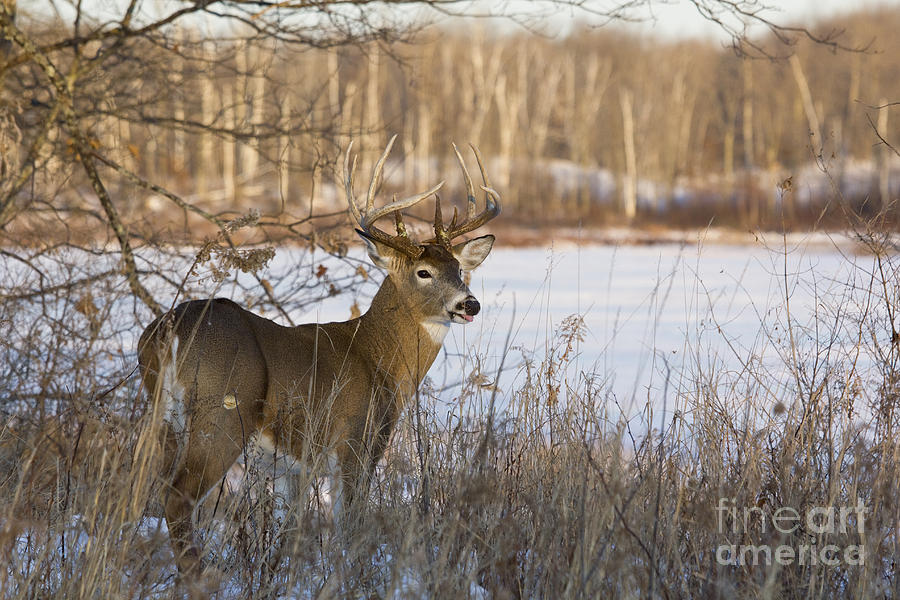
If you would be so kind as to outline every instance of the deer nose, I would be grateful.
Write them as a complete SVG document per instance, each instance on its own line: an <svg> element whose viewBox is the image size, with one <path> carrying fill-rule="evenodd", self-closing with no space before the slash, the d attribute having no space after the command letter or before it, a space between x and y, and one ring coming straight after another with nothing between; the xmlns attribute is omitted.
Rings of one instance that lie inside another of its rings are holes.
<svg viewBox="0 0 900 600"><path fill-rule="evenodd" d="M464 312L467 315L472 316L477 315L480 311L480 305L478 301L473 296L469 296L462 302L457 305L457 309Z"/></svg>

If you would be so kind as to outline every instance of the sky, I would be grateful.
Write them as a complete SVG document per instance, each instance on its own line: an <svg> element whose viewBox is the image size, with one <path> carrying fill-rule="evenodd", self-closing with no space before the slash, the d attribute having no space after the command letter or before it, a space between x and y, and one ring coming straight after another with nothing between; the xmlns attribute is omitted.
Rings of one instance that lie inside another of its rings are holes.
<svg viewBox="0 0 900 600"><path fill-rule="evenodd" d="M722 29L699 14L693 3L712 5L718 0L591 0L596 6L607 7L629 2L641 5L641 9L632 11L630 15L641 19L636 23L615 22L608 26L623 28L632 32L672 39L695 37L726 41L730 38ZM818 20L865 7L888 6L900 7L900 0L738 0L748 4L756 3L774 8L763 14L778 24L813 24ZM494 13L511 11L543 16L531 24L549 34L563 34L574 26L584 14L549 0L474 0L471 3L461 0L457 6L457 10ZM129 0L84 0L83 6L96 16L114 19L120 17ZM40 13L54 13L67 19L75 1L40 0L32 5ZM142 10L155 15L171 12L172 7L178 4L178 0L139 0ZM515 28L509 21L500 20L498 29ZM420 7L414 7L408 14L413 21ZM761 27L751 31L751 36L765 33ZM396 14L396 7L388 9L382 8L385 12ZM372 11L378 11L377 5L370 5ZM29 0L24 3L20 0L19 6L28 5ZM563 4L576 0L563 0Z"/></svg>
<svg viewBox="0 0 900 600"><path fill-rule="evenodd" d="M688 0L673 3L650 0L646 15L649 19L641 23L616 25L632 31L637 31L668 38L702 37L710 39L725 39L725 34L715 24L703 18ZM820 20L844 13L870 7L887 6L900 7L900 0L759 0L761 4L771 5L777 9L766 13L767 17L781 24L801 23L808 25Z"/></svg>

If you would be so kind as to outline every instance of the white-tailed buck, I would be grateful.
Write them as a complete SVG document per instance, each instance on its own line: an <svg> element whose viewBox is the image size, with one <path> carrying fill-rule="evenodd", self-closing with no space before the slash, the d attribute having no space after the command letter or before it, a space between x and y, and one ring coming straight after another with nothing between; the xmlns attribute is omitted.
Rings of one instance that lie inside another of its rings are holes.
<svg viewBox="0 0 900 600"><path fill-rule="evenodd" d="M374 168L363 209L354 198L350 147L345 158L345 186L349 210L373 262L388 272L367 313L349 321L286 327L251 313L227 299L185 302L147 326L139 342L139 360L145 389L162 407L166 462L173 477L164 504L172 544L182 573L200 565L192 522L194 504L220 481L249 442L279 454L308 459L311 453L326 453L337 469L332 486L336 489L335 514L352 516L356 498L364 501L375 466L384 453L401 410L414 394L439 352L450 323L470 323L481 307L462 279L462 272L476 268L491 250L495 238L490 234L453 245L452 239L473 231L500 214L500 196L490 185L479 152L473 148L482 175L485 207L477 216L475 190L459 151L454 147L467 187L466 219L458 224L456 211L448 227L444 225L437 193L443 181L423 193L376 208L373 203L385 162L395 139L391 140ZM408 236L399 212L435 194L434 237L418 244ZM396 220L396 236L375 227L376 221L391 214Z"/></svg>

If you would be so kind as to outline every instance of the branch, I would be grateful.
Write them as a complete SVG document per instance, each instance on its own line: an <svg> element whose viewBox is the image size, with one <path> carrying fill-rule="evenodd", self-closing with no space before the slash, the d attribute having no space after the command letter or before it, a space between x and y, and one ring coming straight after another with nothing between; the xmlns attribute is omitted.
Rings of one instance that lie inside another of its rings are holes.
<svg viewBox="0 0 900 600"><path fill-rule="evenodd" d="M59 114L61 107L61 103L58 98L44 119L21 164L21 169L17 177L11 184L0 199L0 229L4 228L7 223L13 218L12 209L15 197L21 190L34 173L36 160L45 146L49 138L49 133Z"/></svg>
<svg viewBox="0 0 900 600"><path fill-rule="evenodd" d="M746 34L749 24L763 25L782 44L789 47L795 46L796 41L793 36L802 36L819 45L825 46L834 51L867 52L871 46L871 41L863 46L848 46L838 40L844 34L843 30L832 29L825 35L819 35L804 27L787 26L776 23L764 15L764 11L773 9L773 5L761 3L757 0L689 0L703 18L715 24L732 37L734 47L737 53L751 55L745 49L750 48L759 56L770 58L779 58L769 50L763 47L761 43L752 41ZM737 27L726 22L723 16L730 16L742 21L742 25Z"/></svg>
<svg viewBox="0 0 900 600"><path fill-rule="evenodd" d="M867 121L876 135L880 142L898 156L900 156L900 151L888 142L879 131L876 125L872 120L870 114L866 113L866 117Z"/></svg>
<svg viewBox="0 0 900 600"><path fill-rule="evenodd" d="M78 56L73 63L69 77L64 78L46 55L40 53L29 38L9 20L2 20L3 33L31 57L47 77L57 92L57 104L61 107L66 124L72 136L79 159L107 216L109 226L113 229L121 248L124 274L134 294L157 315L164 313L161 307L139 280L133 252L130 245L127 231L97 171L90 145L78 124L72 93L77 78ZM0 8L0 14L6 14L5 9Z"/></svg>
<svg viewBox="0 0 900 600"><path fill-rule="evenodd" d="M220 231L220 237L225 240L230 248L235 250L236 246L230 234L229 223L210 213L186 201L175 194L156 184L150 183L136 174L115 162L93 151L91 155L104 164L121 174L134 184L142 188L167 198L183 210L191 212L200 216L218 227ZM294 322L275 297L271 287L264 285L258 273L254 271L252 274L264 291L271 304L275 307L290 324L294 326Z"/></svg>

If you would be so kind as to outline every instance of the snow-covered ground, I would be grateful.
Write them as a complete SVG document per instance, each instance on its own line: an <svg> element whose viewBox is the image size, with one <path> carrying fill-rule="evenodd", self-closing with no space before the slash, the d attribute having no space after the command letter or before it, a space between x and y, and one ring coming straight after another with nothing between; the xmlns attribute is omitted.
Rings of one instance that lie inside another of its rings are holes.
<svg viewBox="0 0 900 600"><path fill-rule="evenodd" d="M814 236L772 237L743 245L696 242L649 245L579 245L568 242L528 248L503 248L502 242L474 273L470 287L484 308L473 324L452 326L442 354L430 371L431 385L452 405L460 383L477 376L482 383L493 383L505 350L505 369L498 381L500 402L549 356L562 356L560 326L580 316L580 331L566 357L568 378L592 376L617 403L617 410L631 416L647 403L671 402L672 384L714 363L732 370L749 361L762 360L770 378L784 373L785 336L795 335L794 346L816 344L816 333L803 328L841 308L852 319L854 306L863 305L874 258L855 251L845 238L834 240L820 234ZM277 283L274 296L283 299L311 293L293 288L294 274L326 267L334 279L367 262L361 247L355 247L349 264L324 254L281 247L262 277ZM134 348L142 326L140 308L126 293L101 324L108 348L107 365L89 365L92 373L116 371L135 361ZM297 323L348 319L353 302L364 310L382 275L371 266L372 279L351 294L340 294L290 316ZM210 277L194 286L195 295L231 296L240 301L259 283L243 274L237 284L216 284ZM74 278L115 267L115 256L92 256L70 276ZM19 304L15 318L20 321L61 307ZM27 268L4 258L6 279L27 279ZM857 343L847 332L836 341L849 347ZM156 258L141 255L140 263L152 265ZM60 315L60 319L82 319L82 314ZM265 316L284 322L274 311ZM798 329L787 330L788 320ZM172 300L159 296L166 306Z"/></svg>
<svg viewBox="0 0 900 600"><path fill-rule="evenodd" d="M550 244L531 248L497 248L474 274L470 286L484 308L473 324L452 326L443 352L430 372L429 388L435 390L446 415L485 411L485 403L455 403L463 383L479 375L485 399L498 386L498 409L515 412L514 394L549 356L563 363L560 377L575 388L589 380L599 385L612 414L638 421L649 404L653 409L653 427L668 420L703 373L757 371L773 393L772 402L790 402L792 352L803 362L808 357L839 362L860 352L856 372L864 374L868 363L865 347L873 334L886 343L892 331L866 331L861 345L856 320L864 310L883 310L880 285L870 286L876 258L854 251L846 239L833 244L826 236L765 239L751 245L669 243L651 246ZM287 297L292 280L278 275L326 266L335 277L356 267L328 256L281 248L265 273L260 274L287 287L274 289L276 297ZM107 361L113 366L133 362L139 327L128 328L136 303L122 301L102 327L114 332ZM330 298L303 313L290 314L295 322L342 320L348 318L354 299L364 309L380 277L374 277L354 296L343 294ZM372 558L385 571L386 595L400 598L418 594L418 573L405 571L389 554ZM207 282L209 294L240 297L255 282L241 275L243 288ZM109 257L95 257L72 274L80 278L111 267ZM27 279L27 269L7 263L3 277ZM19 319L55 309L37 305L16 314ZM143 526L148 536L165 529L161 523L148 519ZM473 583L469 594L485 598L485 591ZM78 536L71 547L81 549L88 541ZM29 538L25 535L17 540L24 554ZM354 248L352 257L364 261L361 248ZM567 352L566 336L577 331ZM896 280L896 272L884 272L890 283ZM495 382L501 359L506 367ZM60 372L60 377L75 377L79 374ZM141 256L141 260L153 263L153 256Z"/></svg>
<svg viewBox="0 0 900 600"><path fill-rule="evenodd" d="M499 378L500 400L525 381L527 361L539 366L560 345L559 327L575 314L583 319L582 335L569 355L568 376L574 379L586 374L599 378L618 404L617 410L630 417L645 407L645 401L672 406L672 392L679 380L688 381L698 370L717 364L720 368L736 370L749 363L766 368L768 377L789 376L783 355L791 334L798 349L825 342L815 339L815 327L839 309L847 310L845 318L852 318L854 306L861 305L874 258L854 252L847 240L817 236L763 239L752 245L676 244L637 246L550 244L544 247L504 249L500 245L474 274L470 287L484 308L472 325L452 325L442 353L429 375L451 408L459 383L478 373L491 384L506 348L505 371ZM342 320L349 317L350 297L337 296L294 318L296 322ZM302 261L332 260L280 250L271 266L272 270L291 269ZM849 333L838 341L850 348L857 343ZM365 309L367 299L361 296L358 303ZM375 291L373 282L364 293Z"/></svg>

